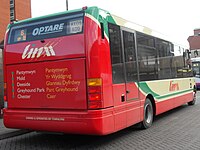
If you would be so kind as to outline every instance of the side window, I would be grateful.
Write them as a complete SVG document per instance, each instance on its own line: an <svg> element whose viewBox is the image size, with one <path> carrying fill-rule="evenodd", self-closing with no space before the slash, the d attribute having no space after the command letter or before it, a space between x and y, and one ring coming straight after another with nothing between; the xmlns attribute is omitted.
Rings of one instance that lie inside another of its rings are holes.
<svg viewBox="0 0 200 150"><path fill-rule="evenodd" d="M122 54L121 44L121 40L120 27L116 25L112 24L108 24L109 30L109 37L110 45L111 55L112 71L113 83L117 84L118 83L124 83L124 72Z"/></svg>
<svg viewBox="0 0 200 150"><path fill-rule="evenodd" d="M157 52L155 46L155 38L141 33L137 33L136 38L137 36L138 50L138 56L139 70L140 80L143 81L154 80L158 78L158 73L157 56Z"/></svg>
<svg viewBox="0 0 200 150"><path fill-rule="evenodd" d="M171 56L174 54L172 53L171 52L171 46L169 42L159 39L157 39L156 42L156 47L158 50L159 57L166 57Z"/></svg>
<svg viewBox="0 0 200 150"><path fill-rule="evenodd" d="M173 78L174 77L180 78L185 77L186 77L187 72L185 72L187 71L183 69L185 68L184 65L185 67L184 58L183 56L176 56L174 57L173 58L172 70L174 74Z"/></svg>
<svg viewBox="0 0 200 150"><path fill-rule="evenodd" d="M158 51L158 57L159 55L158 64L159 71L158 74L158 79L168 79L173 77L171 76L175 76L174 73L173 68L172 70L173 66L173 53L170 52L172 52L170 43L166 41L160 39L156 39L156 48Z"/></svg>
<svg viewBox="0 0 200 150"><path fill-rule="evenodd" d="M194 75L193 73L194 73L191 68L192 64L190 56L190 52L189 51L184 49L184 48L179 47L179 49L182 53L184 55L174 56L173 59L174 59L173 64L173 69L172 67L174 74L175 72L175 76L173 77L181 78L190 77Z"/></svg>
<svg viewBox="0 0 200 150"><path fill-rule="evenodd" d="M135 39L134 34L126 31L123 31L123 40L125 56L125 60L126 74L126 79L128 82L133 81L137 81L137 65L136 61L135 44Z"/></svg>
<svg viewBox="0 0 200 150"><path fill-rule="evenodd" d="M157 39L156 42L156 48L158 51L159 56L158 61L158 78L160 79L179 78L185 77L192 76L192 73L190 61L189 57L180 55L183 54L184 50L184 49L179 46L173 45L172 43L159 39Z"/></svg>

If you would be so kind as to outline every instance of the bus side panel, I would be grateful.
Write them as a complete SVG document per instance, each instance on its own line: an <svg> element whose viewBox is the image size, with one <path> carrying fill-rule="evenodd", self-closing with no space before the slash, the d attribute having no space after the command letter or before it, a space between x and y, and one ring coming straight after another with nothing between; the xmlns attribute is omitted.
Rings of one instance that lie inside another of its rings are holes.
<svg viewBox="0 0 200 150"><path fill-rule="evenodd" d="M192 78L180 78L178 79L174 79L159 81L160 82L156 85L161 87L161 83L162 84L162 88L159 88L159 90L155 92L159 95L156 96L157 105L157 112L155 113L159 114L166 111L182 105L190 101L192 101L193 97L193 92L194 82ZM165 88L165 92L164 90Z"/></svg>
<svg viewBox="0 0 200 150"><path fill-rule="evenodd" d="M193 91L194 83L194 79L190 78L178 78L176 79L158 80L154 81L140 82L140 89L141 91L140 98L145 100L145 99L148 94L152 95L155 101L156 107L156 114L160 114L174 108L193 100ZM144 104L142 101L141 106L145 105Z"/></svg>
<svg viewBox="0 0 200 150"><path fill-rule="evenodd" d="M118 130L122 129L126 127L126 121L127 123L126 118L127 118L126 113L126 99L125 88L125 84L114 84L113 87L113 92L114 108L114 115L115 125L115 129Z"/></svg>
<svg viewBox="0 0 200 150"><path fill-rule="evenodd" d="M192 100L193 96L193 93L191 92L180 96L178 96L175 98L173 98L162 101L156 103L156 109L157 107L156 113L157 111L156 115L160 114L167 111L182 105ZM173 105L170 104L173 102L175 102L175 104Z"/></svg>
<svg viewBox="0 0 200 150"><path fill-rule="evenodd" d="M184 104L193 100L193 92L188 92L190 93L186 93L182 95L178 96L175 98L173 99L175 99L174 102L174 107L177 107Z"/></svg>
<svg viewBox="0 0 200 150"><path fill-rule="evenodd" d="M141 121L140 119L141 119L140 115L141 111L140 113L141 106L140 108L140 102L138 101L134 101L134 100L131 102L127 102L127 109L126 107L127 111L127 117L126 115L127 120L126 125L127 123L127 127L132 125Z"/></svg>
<svg viewBox="0 0 200 150"><path fill-rule="evenodd" d="M175 107L173 105L174 98L170 98L172 99L168 99L161 101L157 101L156 104L156 115L160 114L169 110Z"/></svg>

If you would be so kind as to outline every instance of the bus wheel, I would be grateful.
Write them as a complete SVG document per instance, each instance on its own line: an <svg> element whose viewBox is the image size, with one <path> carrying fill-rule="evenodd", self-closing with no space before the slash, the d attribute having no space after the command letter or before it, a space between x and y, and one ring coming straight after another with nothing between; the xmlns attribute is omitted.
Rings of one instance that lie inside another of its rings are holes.
<svg viewBox="0 0 200 150"><path fill-rule="evenodd" d="M189 102L188 101L188 105L194 105L196 101L196 91L194 91L193 94L193 100Z"/></svg>
<svg viewBox="0 0 200 150"><path fill-rule="evenodd" d="M144 105L144 119L141 123L141 127L142 129L146 129L150 127L151 127L151 126L153 122L153 107L151 102L150 99L147 98Z"/></svg>

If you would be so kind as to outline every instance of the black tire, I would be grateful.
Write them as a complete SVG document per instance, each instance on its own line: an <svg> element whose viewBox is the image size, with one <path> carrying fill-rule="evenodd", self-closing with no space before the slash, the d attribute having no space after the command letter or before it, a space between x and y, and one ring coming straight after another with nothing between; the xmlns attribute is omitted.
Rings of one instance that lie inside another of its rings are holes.
<svg viewBox="0 0 200 150"><path fill-rule="evenodd" d="M147 98L144 105L144 119L141 123L141 129L146 129L152 126L153 120L153 107L151 102L150 99Z"/></svg>
<svg viewBox="0 0 200 150"><path fill-rule="evenodd" d="M196 91L194 91L193 94L193 100L189 102L188 101L188 105L190 105L190 106L195 104L196 102Z"/></svg>

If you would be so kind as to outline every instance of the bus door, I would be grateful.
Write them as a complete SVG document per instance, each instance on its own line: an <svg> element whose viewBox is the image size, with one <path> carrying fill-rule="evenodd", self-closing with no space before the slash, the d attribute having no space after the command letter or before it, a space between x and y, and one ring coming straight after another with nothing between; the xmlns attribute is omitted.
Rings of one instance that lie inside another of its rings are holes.
<svg viewBox="0 0 200 150"><path fill-rule="evenodd" d="M135 33L134 31L121 28L122 40L122 47L124 59L123 59L124 64L125 80L126 106L127 106L126 110L127 114L127 126L140 121L140 103L139 98L138 79L138 73L137 56L135 38Z"/></svg>

